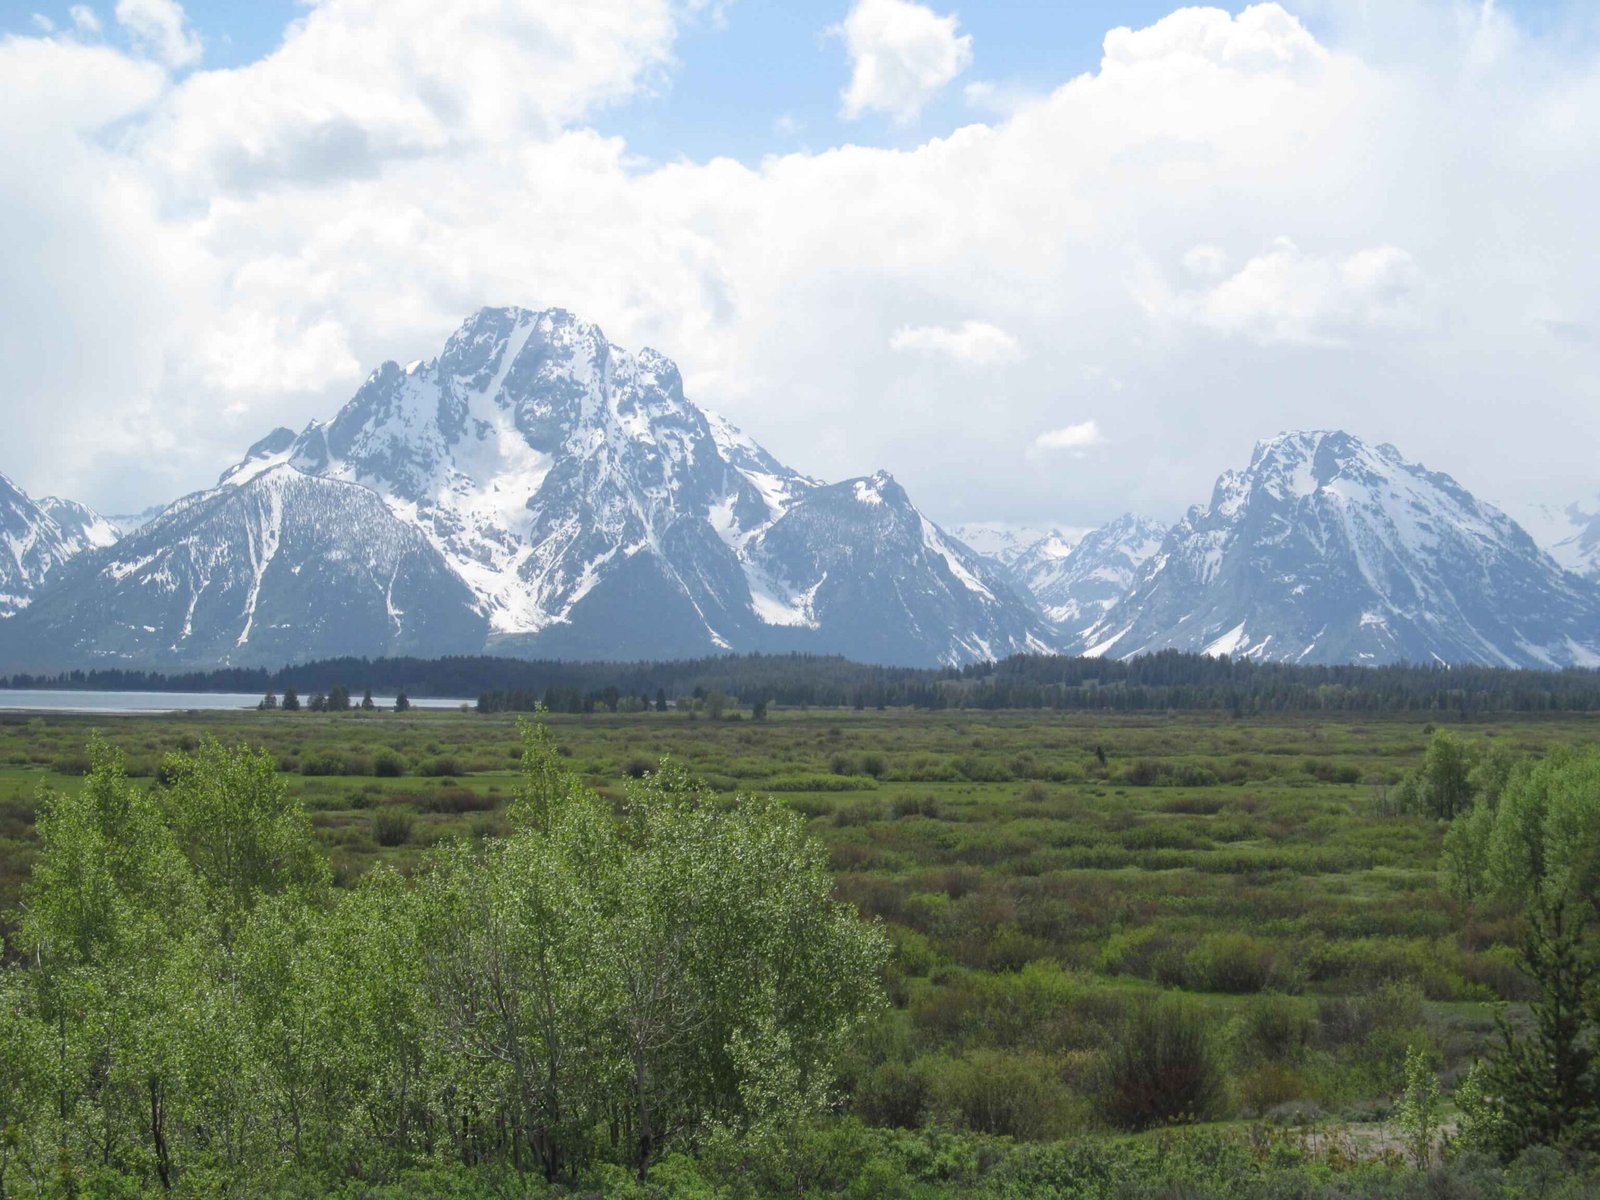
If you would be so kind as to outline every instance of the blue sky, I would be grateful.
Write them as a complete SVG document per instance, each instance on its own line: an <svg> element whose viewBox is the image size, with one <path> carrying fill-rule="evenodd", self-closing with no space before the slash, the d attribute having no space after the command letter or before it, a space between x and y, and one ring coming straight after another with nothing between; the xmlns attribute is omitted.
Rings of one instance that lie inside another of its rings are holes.
<svg viewBox="0 0 1600 1200"><path fill-rule="evenodd" d="M967 101L960 87L946 89L915 121L901 125L878 113L847 122L839 117L839 93L850 71L841 39L833 31L850 6L846 0L735 0L718 18L708 13L685 23L676 45L677 66L650 95L635 98L595 120L600 130L625 136L632 151L653 161L702 160L721 154L753 162L765 154L851 143L911 147L928 137L991 114ZM1104 32L1121 24L1139 29L1182 6L1174 0L982 0L937 9L959 16L962 32L973 38L973 62L962 81L989 81L1016 92L1045 91L1098 65ZM191 0L183 8L205 42L204 67L232 67L270 54L304 5L293 0ZM1569 24L1587 11L1583 0L1500 0L1499 6L1535 32ZM63 28L71 27L70 4L59 0L0 0L0 30L36 33L39 15ZM1320 35L1322 3L1296 4L1285 5ZM112 30L113 0L94 0L89 5Z"/></svg>

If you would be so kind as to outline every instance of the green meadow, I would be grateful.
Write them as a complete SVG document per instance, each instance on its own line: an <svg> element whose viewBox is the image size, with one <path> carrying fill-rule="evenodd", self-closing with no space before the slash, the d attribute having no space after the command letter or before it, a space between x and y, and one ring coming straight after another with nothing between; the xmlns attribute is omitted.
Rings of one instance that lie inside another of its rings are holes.
<svg viewBox="0 0 1600 1200"><path fill-rule="evenodd" d="M883 927L892 947L883 981L889 1002L849 1053L838 1081L833 1156L899 1154L903 1165L943 1144L970 1179L1048 1146L1092 1146L1182 1123L1232 1137L1262 1164L1277 1155L1357 1170L1403 1161L1396 1114L1408 1053L1423 1057L1446 1095L1495 1038L1496 1013L1518 1022L1534 992L1518 964L1519 912L1451 897L1440 881L1445 823L1401 809L1398 784L1420 764L1438 719L1355 716L1340 718L773 709L763 721L735 708L720 719L682 711L547 717L565 766L621 811L626 784L674 760L731 805L738 795L770 795L804 816L809 833L825 845L837 896ZM349 888L381 862L413 874L443 842L505 835L522 749L515 716L413 712L183 714L110 718L0 716L0 909L9 930L36 852L33 819L43 790L80 787L92 730L120 749L133 777L158 785L167 753L195 749L203 735L268 749L327 851L336 888ZM1595 741L1595 716L1551 716L1444 722L1462 740L1534 757ZM1147 1039L1192 1033L1203 1076L1177 1109L1141 1098L1128 1038L1143 1020Z"/></svg>

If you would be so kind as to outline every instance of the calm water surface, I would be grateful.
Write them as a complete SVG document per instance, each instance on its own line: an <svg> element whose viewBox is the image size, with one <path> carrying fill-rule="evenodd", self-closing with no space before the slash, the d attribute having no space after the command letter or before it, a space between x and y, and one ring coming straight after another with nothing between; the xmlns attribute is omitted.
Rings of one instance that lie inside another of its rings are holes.
<svg viewBox="0 0 1600 1200"><path fill-rule="evenodd" d="M258 694L61 690L24 690L0 688L0 711L19 711L61 713L122 714L158 713L188 710L219 711L254 709L262 698ZM418 708L447 709L459 707L465 700L413 698L412 705ZM375 703L381 708L393 709L394 697L374 696ZM308 693L302 696L302 702L310 697Z"/></svg>

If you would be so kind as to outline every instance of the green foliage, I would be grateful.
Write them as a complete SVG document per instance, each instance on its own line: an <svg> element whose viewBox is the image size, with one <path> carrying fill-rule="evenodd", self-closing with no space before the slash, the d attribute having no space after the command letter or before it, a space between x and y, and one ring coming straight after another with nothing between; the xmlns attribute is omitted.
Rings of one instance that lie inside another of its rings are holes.
<svg viewBox="0 0 1600 1200"><path fill-rule="evenodd" d="M1120 1128L1136 1130L1210 1119L1222 1110L1225 1081L1204 1015L1198 1009L1175 998L1139 1004L1132 1010L1105 1062L1101 1084L1101 1107L1106 1120Z"/></svg>
<svg viewBox="0 0 1600 1200"><path fill-rule="evenodd" d="M1486 800L1456 822L1445 842L1444 868L1449 888L1467 898L1487 896L1524 907L1538 902L1571 904L1590 909L1600 892L1600 751L1561 750L1538 762L1523 762L1509 769L1493 785L1494 804Z"/></svg>
<svg viewBox="0 0 1600 1200"><path fill-rule="evenodd" d="M1500 1149L1507 1158L1528 1146L1550 1146L1573 1151L1600 1150L1600 964L1587 941L1582 921L1560 901L1537 905L1530 919L1522 953L1524 967L1541 992L1531 1007L1535 1028L1522 1034L1503 1015L1500 1020L1502 1045L1490 1060L1485 1087L1500 1104Z"/></svg>
<svg viewBox="0 0 1600 1200"><path fill-rule="evenodd" d="M1404 1070L1404 1080L1396 1110L1397 1122L1407 1138L1407 1148L1417 1168L1426 1168L1433 1162L1435 1146L1439 1136L1443 1107L1438 1080L1429 1054L1420 1048L1408 1047Z"/></svg>
<svg viewBox="0 0 1600 1200"><path fill-rule="evenodd" d="M414 885L382 869L351 891L335 893L308 822L267 754L203 739L167 760L158 790L135 787L114 750L96 740L82 790L49 796L39 816L40 856L27 892L22 938L31 966L0 971L0 1196L19 1162L34 1180L63 1171L94 1195L145 1188L236 1191L281 1170L372 1178L427 1161L501 1165L568 1179L609 1159L641 1176L676 1141L720 1135L758 1137L814 1119L830 1104L845 1047L880 1004L886 939L831 896L833 881L801 818L775 803L750 800L726 809L679 769L668 767L631 786L621 818L567 768L546 728L525 728L511 835L451 845L435 855ZM382 823L410 815L384 808L373 816L380 841L393 841Z"/></svg>
<svg viewBox="0 0 1600 1200"><path fill-rule="evenodd" d="M679 714L628 714L550 719L547 754L526 754L508 719L435 711L295 721L258 712L108 721L132 789L153 798L159 822L167 825L168 751L197 756L205 730L270 746L286 797L311 812L304 834L331 855L334 887L293 889L257 900L222 939L222 910L187 866L170 902L145 904L141 920L172 910L146 939L163 972L140 960L80 985L124 989L123 1010L145 1007L138 1056L90 1037L92 1022L68 1022L75 1139L63 1137L53 1101L27 1123L9 1178L27 1194L66 1145L79 1191L160 1188L162 1157L179 1193L294 1194L429 1187L543 1192L541 1161L504 1089L486 1088L463 1110L436 1004L423 887L457 838L470 838L469 862L525 831L531 795L520 760L548 768L547 802L581 782L620 839L630 841L630 764L690 756L716 793L697 793L693 805L731 814L739 789L773 790L824 851L836 896L881 919L896 948L881 977L896 1008L869 1023L819 1089L797 1070L780 1026L758 1011L728 1051L741 1080L727 1116L664 1120L657 1141L692 1194L755 1195L756 1180L884 1195L948 1187L896 1150L985 1164L964 1181L1081 1180L1076 1168L1031 1173L1038 1162L1098 1163L1105 1125L1104 1082L1139 1006L1164 990L1193 991L1224 1086L1214 1113L1298 1129L1305 1121L1359 1122L1356 1158L1397 1144L1393 1092L1410 1045L1439 1045L1445 1080L1482 1053L1494 1030L1482 1001L1535 995L1516 958L1517 904L1486 888L1456 905L1438 895L1440 852L1470 820L1493 816L1510 783L1480 784L1492 759L1561 758L1560 744L1588 737L1588 722L1567 716L1488 723L1473 732L1475 805L1451 825L1376 809L1371 791L1426 754L1422 726L1409 721L813 711L773 709L766 722L688 722ZM36 857L34 781L42 778L73 794L85 782L52 766L81 756L81 723L0 718L0 909L13 902ZM640 1147L621 1075L604 1085L606 1116L580 1125L560 1186L634 1196ZM384 753L409 764L454 759L460 780L304 776L301 764L322 754L376 771ZM1117 776L1135 762L1206 769L1220 782L1189 788L1125 789ZM46 999L77 996L29 966L28 1015L47 1033ZM813 777L876 790L864 796L794 793L787 785ZM837 1108L905 1136L843 1131L816 1108ZM397 846L379 845L373 823L388 812L411 831ZM0 924L18 961L29 951L20 912ZM883 776L829 774L834 755L852 772L882 760ZM1506 1015L1520 1036L1532 1027L1518 1003ZM1057 1147L1049 1139L1081 1134L1090 1149ZM140 998L164 989L177 1000L161 1006ZM165 1152L149 1130L159 1113Z"/></svg>

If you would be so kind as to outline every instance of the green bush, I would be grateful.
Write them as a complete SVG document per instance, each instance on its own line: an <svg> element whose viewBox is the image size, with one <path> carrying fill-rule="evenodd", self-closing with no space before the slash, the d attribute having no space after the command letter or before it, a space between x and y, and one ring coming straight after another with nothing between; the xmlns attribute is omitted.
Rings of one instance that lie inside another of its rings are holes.
<svg viewBox="0 0 1600 1200"><path fill-rule="evenodd" d="M887 1062L876 1067L860 1081L854 1095L854 1109L861 1119L874 1126L913 1129L924 1125L931 1101L931 1088L926 1072L919 1063L908 1064Z"/></svg>
<svg viewBox="0 0 1600 1200"><path fill-rule="evenodd" d="M932 1074L936 1108L946 1121L970 1132L1027 1140L1061 1134L1070 1120L1070 1098L1057 1070L1049 1062L1035 1056L1023 1056L1001 1051L976 1051L959 1060L942 1060Z"/></svg>
<svg viewBox="0 0 1600 1200"><path fill-rule="evenodd" d="M302 758L299 765L300 773L305 776L340 776L348 773L346 759L340 754L329 751L315 751Z"/></svg>
<svg viewBox="0 0 1600 1200"><path fill-rule="evenodd" d="M1102 1115L1112 1126L1137 1131L1165 1125L1208 1120L1222 1114L1225 1080L1202 1011L1175 998L1139 1001L1129 1014L1103 1063L1098 1097Z"/></svg>
<svg viewBox="0 0 1600 1200"><path fill-rule="evenodd" d="M397 752L390 750L382 750L373 758L373 776L384 778L396 778L404 776L406 769L405 759Z"/></svg>
<svg viewBox="0 0 1600 1200"><path fill-rule="evenodd" d="M1208 933L1187 956L1187 975L1191 987L1200 991L1246 994L1264 991L1275 981L1277 958L1272 947L1259 939L1244 933Z"/></svg>
<svg viewBox="0 0 1600 1200"><path fill-rule="evenodd" d="M411 840L414 822L411 814L402 810L386 809L375 813L372 818L372 834L374 839L380 846L392 848L407 844Z"/></svg>

